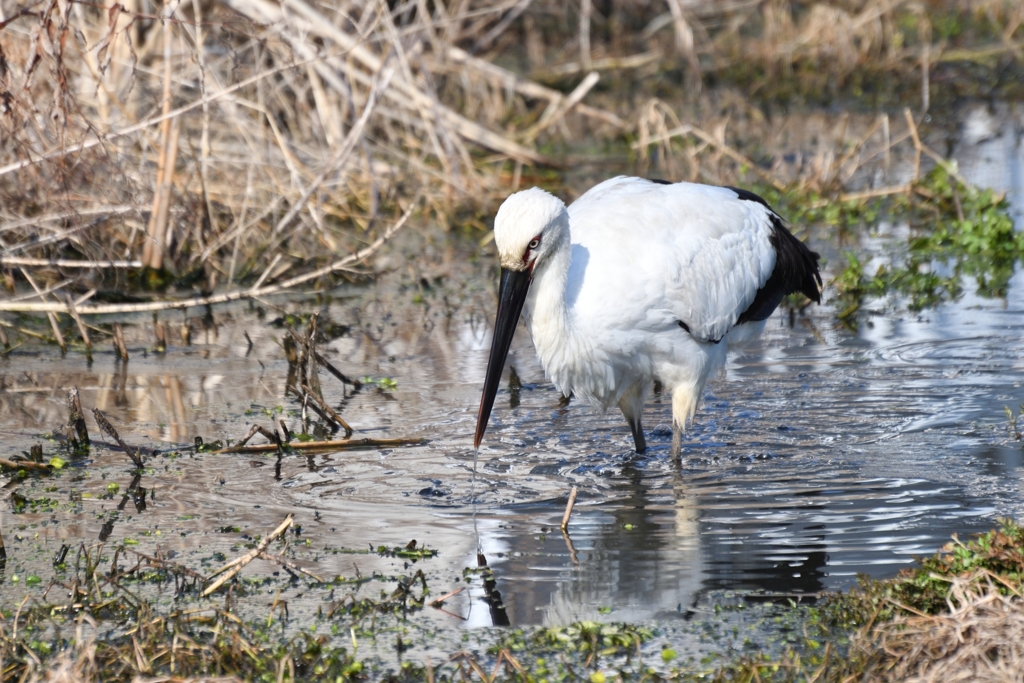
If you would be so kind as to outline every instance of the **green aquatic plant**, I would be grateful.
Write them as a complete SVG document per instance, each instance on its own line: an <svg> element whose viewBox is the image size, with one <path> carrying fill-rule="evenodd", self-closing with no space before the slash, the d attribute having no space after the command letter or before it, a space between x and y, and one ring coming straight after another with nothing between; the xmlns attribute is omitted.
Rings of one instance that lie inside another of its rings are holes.
<svg viewBox="0 0 1024 683"><path fill-rule="evenodd" d="M987 297L1006 297L1009 281L1018 262L1024 259L1024 232L1016 232L1005 197L990 190L965 185L945 165L939 165L913 186L910 194L893 200L885 209L885 214L894 220L907 220L912 232L905 245L892 245L903 255L892 263L879 265L874 274L868 274L857 254L847 254L847 264L833 281L843 306L838 316L850 322L866 297L880 297L891 294L907 297L910 310L922 310L959 297L963 292L963 278L973 278L977 284L977 293Z"/></svg>

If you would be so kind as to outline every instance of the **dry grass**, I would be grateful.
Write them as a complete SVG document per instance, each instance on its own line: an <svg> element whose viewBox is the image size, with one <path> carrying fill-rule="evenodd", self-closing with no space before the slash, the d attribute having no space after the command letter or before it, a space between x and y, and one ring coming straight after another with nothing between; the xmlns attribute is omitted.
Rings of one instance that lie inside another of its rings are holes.
<svg viewBox="0 0 1024 683"><path fill-rule="evenodd" d="M901 117L882 116L859 131L843 122L808 163L790 169L770 141L784 135L775 124L728 89L697 95L703 82L747 84L747 95L762 96L771 84L792 82L808 91L836 92L869 75L888 74L911 87L916 119L928 107L930 74L954 51L970 62L972 45L982 45L978 59L1018 59L1022 4L1005 0L835 0L831 2L648 0L566 3L549 0L354 1L318 4L305 0L130 0L118 5L72 0L0 0L0 264L8 288L38 282L36 301L72 315L96 290L176 287L204 292L293 280L334 254L354 253L421 197L420 217L445 227L459 223L484 228L496 201L520 185L538 181L529 168L558 165L558 157L576 145L634 148L635 172L716 182L757 181L834 193L850 191L861 164L888 158L893 145L911 145ZM754 139L757 154L738 151Z"/></svg>
<svg viewBox="0 0 1024 683"><path fill-rule="evenodd" d="M854 651L873 662L870 680L890 682L903 681L918 683L955 683L959 682L1000 683L1024 680L1024 601L1017 590L1007 595L995 589L997 585L1005 585L1005 580L986 571L952 580L949 613L934 615L906 614L862 634L854 643Z"/></svg>

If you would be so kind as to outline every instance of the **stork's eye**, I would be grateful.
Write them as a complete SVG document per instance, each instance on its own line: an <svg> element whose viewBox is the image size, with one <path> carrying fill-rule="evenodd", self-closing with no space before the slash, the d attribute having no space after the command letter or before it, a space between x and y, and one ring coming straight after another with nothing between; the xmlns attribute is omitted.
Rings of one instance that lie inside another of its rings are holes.
<svg viewBox="0 0 1024 683"><path fill-rule="evenodd" d="M540 238L538 237L533 238L528 245L528 248L531 250L536 249L540 244Z"/></svg>

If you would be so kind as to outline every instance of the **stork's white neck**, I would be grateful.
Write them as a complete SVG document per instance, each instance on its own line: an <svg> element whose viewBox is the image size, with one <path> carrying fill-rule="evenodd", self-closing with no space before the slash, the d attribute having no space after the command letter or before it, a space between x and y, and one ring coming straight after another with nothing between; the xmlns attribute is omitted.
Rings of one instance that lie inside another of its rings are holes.
<svg viewBox="0 0 1024 683"><path fill-rule="evenodd" d="M579 356L570 313L566 301L566 289L571 257L571 242L569 229L565 228L558 236L558 242L551 253L536 266L533 279L524 308L524 317L542 364L547 374L557 387L567 394L572 391L570 360Z"/></svg>

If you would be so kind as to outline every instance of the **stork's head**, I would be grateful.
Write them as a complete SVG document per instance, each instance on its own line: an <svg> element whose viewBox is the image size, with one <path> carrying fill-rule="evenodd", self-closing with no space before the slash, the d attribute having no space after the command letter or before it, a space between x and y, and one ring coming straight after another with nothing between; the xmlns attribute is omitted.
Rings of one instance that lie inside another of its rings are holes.
<svg viewBox="0 0 1024 683"><path fill-rule="evenodd" d="M511 195L503 202L495 217L494 236L502 268L518 272L527 271L532 274L535 266L547 256L568 232L568 216L565 205L561 200L539 188L532 188Z"/></svg>
<svg viewBox="0 0 1024 683"><path fill-rule="evenodd" d="M484 434L510 346L536 267L544 262L569 236L569 219L565 204L560 200L537 187L511 195L500 207L495 218L494 235L501 266L498 309L482 397L479 410L474 444L477 448Z"/></svg>

